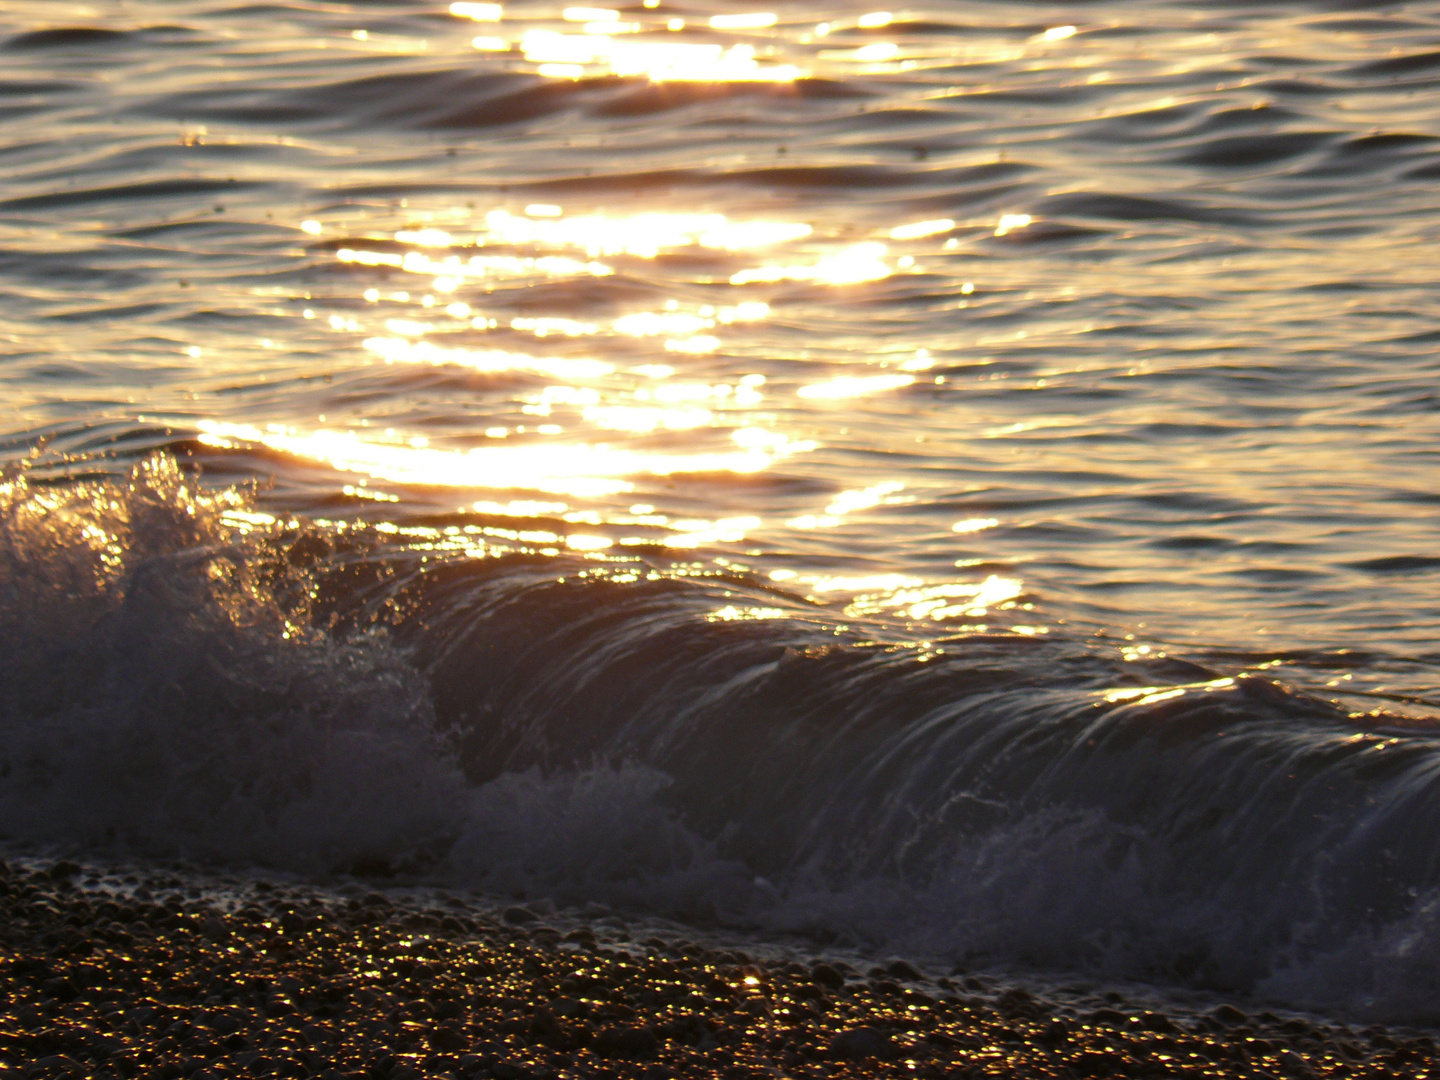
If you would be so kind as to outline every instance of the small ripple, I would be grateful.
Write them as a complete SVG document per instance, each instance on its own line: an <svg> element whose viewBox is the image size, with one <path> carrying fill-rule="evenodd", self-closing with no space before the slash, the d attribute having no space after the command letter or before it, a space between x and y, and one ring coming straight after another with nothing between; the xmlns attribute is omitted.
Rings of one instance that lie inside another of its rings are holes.
<svg viewBox="0 0 1440 1080"><path fill-rule="evenodd" d="M79 92L88 89L83 83L55 80L24 80L0 79L0 98L7 97Z"/></svg>
<svg viewBox="0 0 1440 1080"><path fill-rule="evenodd" d="M128 40L131 36L129 32L90 27L72 27L48 29L18 34L6 40L0 49L16 51L85 48L110 45Z"/></svg>
<svg viewBox="0 0 1440 1080"><path fill-rule="evenodd" d="M228 192L265 186L259 182L231 180L210 180L198 178L179 178L80 190L55 191L12 199L0 202L0 209L49 209L109 202L172 198L187 196L208 196L221 191Z"/></svg>
<svg viewBox="0 0 1440 1080"><path fill-rule="evenodd" d="M1027 247L1060 243L1112 235L1111 231L1051 220L1038 222L1026 228L1011 231L1002 235L986 237L985 244L1006 247Z"/></svg>
<svg viewBox="0 0 1440 1080"><path fill-rule="evenodd" d="M1307 114L1282 107L1262 104L1254 107L1225 109L1208 113L1189 133L1193 136L1208 136L1214 134L1259 129L1268 136L1278 124L1307 120Z"/></svg>
<svg viewBox="0 0 1440 1080"><path fill-rule="evenodd" d="M1361 64L1350 69L1353 74L1363 76L1393 77L1425 73L1440 69L1440 50L1393 57L1382 60Z"/></svg>
<svg viewBox="0 0 1440 1080"><path fill-rule="evenodd" d="M1040 212L1047 216L1067 216L1129 222L1157 220L1185 221L1213 225L1233 225L1252 226L1262 223L1260 219L1249 213L1211 203L1203 205L1177 199L1096 192L1076 192L1049 197L1040 204Z"/></svg>
<svg viewBox="0 0 1440 1080"><path fill-rule="evenodd" d="M1292 132L1249 136L1240 136L1212 140L1173 158L1176 163L1219 169L1235 169L1252 168L1280 163L1314 151L1333 138L1333 134L1328 132Z"/></svg>
<svg viewBox="0 0 1440 1080"><path fill-rule="evenodd" d="M105 322L146 317L168 310L169 305L150 303L115 306L111 305L56 313L44 317L46 321L53 321L70 323Z"/></svg>
<svg viewBox="0 0 1440 1080"><path fill-rule="evenodd" d="M1287 585L1317 580L1327 576L1322 572L1306 570L1290 567L1278 567L1253 566L1228 571L1228 576L1243 580L1259 582L1264 584Z"/></svg>
<svg viewBox="0 0 1440 1080"><path fill-rule="evenodd" d="M1149 546L1163 550L1189 551L1206 550L1215 550L1233 546L1234 541L1221 537L1198 535L1179 535L1181 536L1165 537L1149 541Z"/></svg>
<svg viewBox="0 0 1440 1080"><path fill-rule="evenodd" d="M1435 162L1417 167L1402 174L1404 179L1413 180L1423 180L1440 179L1440 162Z"/></svg>
<svg viewBox="0 0 1440 1080"><path fill-rule="evenodd" d="M1440 557L1413 555L1400 555L1362 560L1344 564L1351 568L1379 574L1403 574L1428 572L1440 569Z"/></svg>
<svg viewBox="0 0 1440 1080"><path fill-rule="evenodd" d="M1252 88L1257 91L1272 94L1307 98L1331 95L1343 92L1341 88L1324 82L1297 78L1276 78L1252 83Z"/></svg>
<svg viewBox="0 0 1440 1080"><path fill-rule="evenodd" d="M1393 132L1391 133L1375 133L1354 137L1340 144L1335 150L1335 154L1345 156L1386 154L1417 148L1433 146L1437 141L1435 136L1412 133Z"/></svg>

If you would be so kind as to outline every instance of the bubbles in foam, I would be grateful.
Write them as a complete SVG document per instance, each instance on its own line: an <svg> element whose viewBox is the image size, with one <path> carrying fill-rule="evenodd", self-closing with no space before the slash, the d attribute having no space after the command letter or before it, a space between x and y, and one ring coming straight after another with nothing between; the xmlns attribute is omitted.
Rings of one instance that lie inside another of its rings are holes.
<svg viewBox="0 0 1440 1080"><path fill-rule="evenodd" d="M572 770L548 777L535 770L506 774L475 789L467 802L464 828L445 864L447 874L501 894L519 892L578 903L588 900L689 914L693 917L742 919L751 916L755 898L752 878L740 862L720 856L715 847L684 827L663 800L671 779L657 770L633 765Z"/></svg>

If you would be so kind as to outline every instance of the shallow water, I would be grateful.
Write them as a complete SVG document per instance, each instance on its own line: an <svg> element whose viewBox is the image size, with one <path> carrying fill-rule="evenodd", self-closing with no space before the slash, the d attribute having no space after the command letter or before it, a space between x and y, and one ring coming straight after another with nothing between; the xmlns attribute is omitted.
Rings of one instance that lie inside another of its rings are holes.
<svg viewBox="0 0 1440 1080"><path fill-rule="evenodd" d="M405 872L826 934L977 963L1028 964L1206 985L1393 1017L1440 1016L1435 980L1440 677L1434 182L1440 175L1440 5L946 4L872 13L861 7L746 9L664 5L564 17L560 7L407 4L32 3L0 11L0 353L6 457L29 471L5 493L5 705L0 821L15 836L195 853L311 869Z"/></svg>

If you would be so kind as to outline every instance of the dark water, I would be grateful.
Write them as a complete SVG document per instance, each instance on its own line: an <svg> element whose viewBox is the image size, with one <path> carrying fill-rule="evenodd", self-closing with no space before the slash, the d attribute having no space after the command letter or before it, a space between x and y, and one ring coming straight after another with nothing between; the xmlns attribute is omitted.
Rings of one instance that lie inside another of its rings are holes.
<svg viewBox="0 0 1440 1080"><path fill-rule="evenodd" d="M1196 986L1390 1018L1440 1018L1440 615L1435 180L1440 177L1440 4L964 4L865 9L636 7L613 12L480 4L30 3L0 11L0 372L6 400L0 570L0 829L12 837L341 873L418 875L500 891L609 903L977 965L1028 966Z"/></svg>

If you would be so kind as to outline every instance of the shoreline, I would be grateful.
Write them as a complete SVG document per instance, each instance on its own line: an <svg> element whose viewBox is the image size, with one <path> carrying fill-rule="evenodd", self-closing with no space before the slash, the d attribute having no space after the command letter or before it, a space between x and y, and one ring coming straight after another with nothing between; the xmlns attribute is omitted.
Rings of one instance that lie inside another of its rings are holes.
<svg viewBox="0 0 1440 1080"><path fill-rule="evenodd" d="M761 958L677 928L661 937L645 925L596 910L557 912L433 890L382 889L359 882L330 887L141 864L107 864L11 855L0 866L0 974L9 990L0 1042L0 1076L96 1078L274 1076L355 1080L620 1078L747 1077L1349 1077L1435 1076L1436 1036L1425 1029L1356 1024L1235 1007L1158 1008L1109 990L1080 997L1043 990L1021 978L927 976L902 959L864 969L796 948Z"/></svg>

